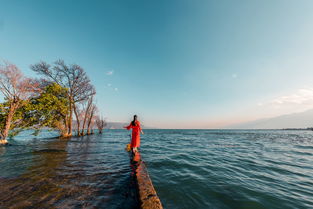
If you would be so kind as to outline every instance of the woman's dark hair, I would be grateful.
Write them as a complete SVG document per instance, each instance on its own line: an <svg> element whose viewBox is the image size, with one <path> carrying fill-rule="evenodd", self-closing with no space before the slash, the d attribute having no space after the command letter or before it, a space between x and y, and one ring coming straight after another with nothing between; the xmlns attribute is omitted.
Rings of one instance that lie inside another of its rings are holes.
<svg viewBox="0 0 313 209"><path fill-rule="evenodd" d="M137 119L137 115L134 115L132 123L133 126L136 126L136 122L135 122Z"/></svg>

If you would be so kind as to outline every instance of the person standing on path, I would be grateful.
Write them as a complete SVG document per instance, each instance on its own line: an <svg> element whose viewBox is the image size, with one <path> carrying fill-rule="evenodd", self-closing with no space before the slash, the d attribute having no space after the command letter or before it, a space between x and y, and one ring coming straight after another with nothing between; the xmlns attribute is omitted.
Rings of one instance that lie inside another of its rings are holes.
<svg viewBox="0 0 313 209"><path fill-rule="evenodd" d="M140 133L144 134L144 133L141 128L140 123L137 119L137 115L134 115L133 121L127 126L123 127L126 128L128 130L132 129L132 137L130 146L132 150L133 154L134 153L138 152L138 147L140 147Z"/></svg>

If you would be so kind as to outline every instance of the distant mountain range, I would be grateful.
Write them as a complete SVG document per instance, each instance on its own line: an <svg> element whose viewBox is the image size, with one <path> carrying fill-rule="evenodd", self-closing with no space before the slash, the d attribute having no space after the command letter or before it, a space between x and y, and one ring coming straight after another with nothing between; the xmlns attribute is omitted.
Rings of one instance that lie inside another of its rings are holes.
<svg viewBox="0 0 313 209"><path fill-rule="evenodd" d="M271 118L266 118L249 122L248 122L232 125L224 128L245 129L275 129L296 128L302 128L313 127L313 109L311 109L304 112L289 114Z"/></svg>
<svg viewBox="0 0 313 209"><path fill-rule="evenodd" d="M129 123L115 122L107 122L107 127L106 125L105 129L123 129L123 127L129 125ZM155 128L142 125L141 126L142 128L149 129L155 129Z"/></svg>
<svg viewBox="0 0 313 209"><path fill-rule="evenodd" d="M302 129L310 127L313 127L313 109L308 110L303 112L288 114L275 117L271 118L267 118L236 124L227 126L222 128L236 129L289 129L287 128L296 129ZM114 122L109 122L105 129L123 129L123 127L128 125L130 123ZM157 128L151 127L150 127L142 125L142 128L149 129L155 129Z"/></svg>

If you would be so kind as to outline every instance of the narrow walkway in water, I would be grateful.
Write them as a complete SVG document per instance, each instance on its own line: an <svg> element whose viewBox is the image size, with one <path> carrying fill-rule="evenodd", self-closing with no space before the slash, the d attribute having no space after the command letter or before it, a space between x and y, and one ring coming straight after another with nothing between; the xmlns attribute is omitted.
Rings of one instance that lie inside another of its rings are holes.
<svg viewBox="0 0 313 209"><path fill-rule="evenodd" d="M137 153L132 154L132 166L135 174L138 191L138 195L140 203L140 208L143 209L163 209L163 207L159 198L156 192L150 177L145 162L143 161L139 152L135 152Z"/></svg>
<svg viewBox="0 0 313 209"><path fill-rule="evenodd" d="M0 159L0 208L6 208L11 207L20 208L32 206L38 208L59 207L68 208L138 208L138 203L134 178L131 174L130 160L128 154L124 151L124 147L128 139L127 132L112 132L101 135L95 135L78 138L73 138L69 140L49 139L30 139L34 136L26 136L26 139L18 139L10 146L1 148Z"/></svg>

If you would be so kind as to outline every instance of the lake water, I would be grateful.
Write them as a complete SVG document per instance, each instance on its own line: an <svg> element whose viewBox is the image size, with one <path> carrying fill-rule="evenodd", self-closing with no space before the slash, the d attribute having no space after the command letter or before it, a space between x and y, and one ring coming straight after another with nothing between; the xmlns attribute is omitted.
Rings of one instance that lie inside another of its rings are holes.
<svg viewBox="0 0 313 209"><path fill-rule="evenodd" d="M313 208L313 131L249 130L146 130L142 138L141 156L146 163L152 180L164 207L169 209L246 208L252 209L265 208L289 208ZM74 208L138 208L137 195L131 167L129 157L124 148L129 139L129 132L125 130L108 130L102 135L95 135L67 140L51 139L52 133L46 132L37 138L26 133L16 138L10 146L0 148L0 208L11 206L18 208L24 208L31 205L40 208L53 207Z"/></svg>

